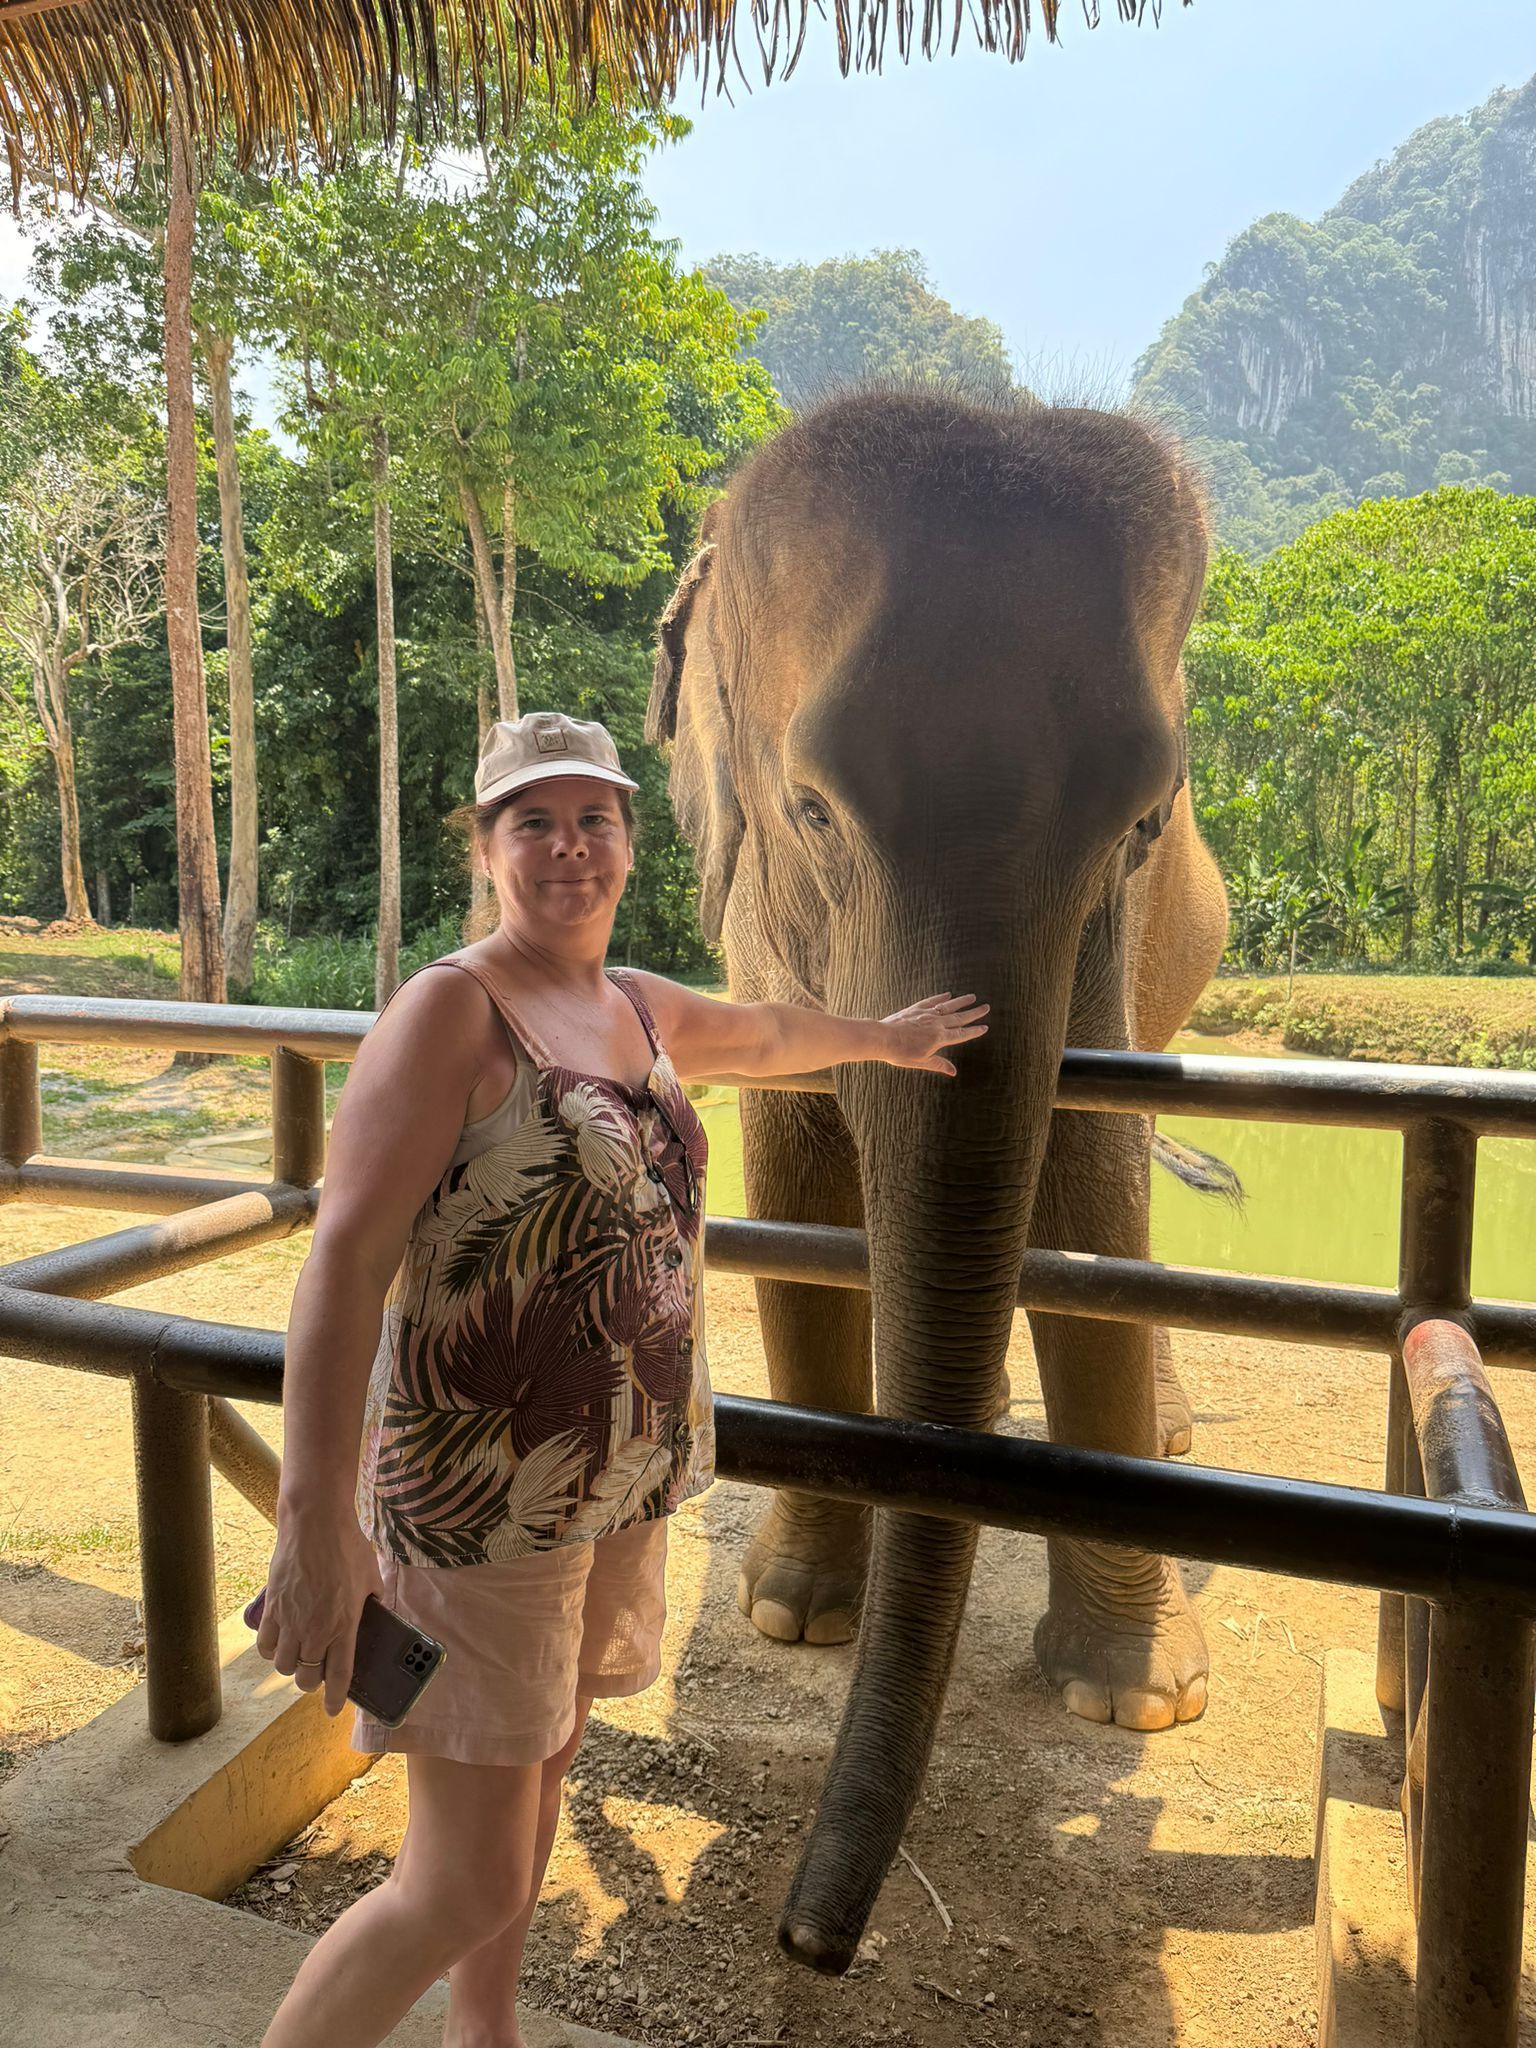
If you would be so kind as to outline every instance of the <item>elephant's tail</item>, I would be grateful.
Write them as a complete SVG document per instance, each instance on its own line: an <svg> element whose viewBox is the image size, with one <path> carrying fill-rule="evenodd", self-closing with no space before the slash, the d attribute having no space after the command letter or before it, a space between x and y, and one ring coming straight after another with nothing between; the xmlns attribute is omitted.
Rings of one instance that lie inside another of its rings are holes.
<svg viewBox="0 0 1536 2048"><path fill-rule="evenodd" d="M1153 1158L1185 1185L1202 1194L1213 1195L1225 1200L1237 1212L1242 1213L1245 1203L1244 1188L1235 1170L1214 1155L1170 1137L1160 1131L1153 1133Z"/></svg>

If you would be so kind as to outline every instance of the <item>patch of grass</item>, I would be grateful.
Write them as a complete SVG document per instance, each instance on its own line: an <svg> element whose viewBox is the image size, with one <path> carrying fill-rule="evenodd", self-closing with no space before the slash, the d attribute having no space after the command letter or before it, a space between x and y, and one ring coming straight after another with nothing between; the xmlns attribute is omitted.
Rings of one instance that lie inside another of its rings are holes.
<svg viewBox="0 0 1536 2048"><path fill-rule="evenodd" d="M1502 1068L1536 1072L1536 981L1478 977L1298 975L1288 999L1286 977L1217 979L1207 987L1190 1020L1190 1029L1218 1035L1243 1030L1280 1035L1285 1048L1322 1057Z"/></svg>
<svg viewBox="0 0 1536 2048"><path fill-rule="evenodd" d="M138 1552L138 1535L131 1525L94 1523L75 1530L12 1528L0 1529L0 1557L54 1560L85 1556L131 1557Z"/></svg>
<svg viewBox="0 0 1536 2048"><path fill-rule="evenodd" d="M174 999L179 984L180 950L178 934L147 928L116 927L104 929L85 928L51 940L39 934L0 933L0 992L65 993L74 995Z"/></svg>
<svg viewBox="0 0 1536 2048"><path fill-rule="evenodd" d="M269 1067L263 1056L220 1056L201 1069L178 1069L166 1050L94 1045L48 1045L39 1050L45 1151L65 1157L96 1157L157 1164L191 1140L267 1124L270 1112ZM0 933L0 992L175 999L180 950L175 935L148 930L87 929L50 938L37 934ZM347 1070L343 1064L327 1067L327 1110L333 1109Z"/></svg>
<svg viewBox="0 0 1536 2048"><path fill-rule="evenodd" d="M177 1069L169 1052L102 1047L48 1047L40 1076L46 1151L67 1157L133 1157L142 1162L155 1161L190 1139L266 1123L271 1105L266 1061L221 1058L200 1069Z"/></svg>

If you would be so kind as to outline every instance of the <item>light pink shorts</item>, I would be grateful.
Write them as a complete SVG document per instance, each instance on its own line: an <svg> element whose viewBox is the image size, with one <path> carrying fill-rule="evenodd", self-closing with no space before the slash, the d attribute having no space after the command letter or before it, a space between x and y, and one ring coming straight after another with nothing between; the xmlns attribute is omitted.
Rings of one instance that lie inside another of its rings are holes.
<svg viewBox="0 0 1536 2048"><path fill-rule="evenodd" d="M607 1536L506 1562L426 1569L379 1556L386 1603L444 1644L447 1659L401 1727L389 1729L360 1710L355 1715L352 1748L365 1753L409 1752L480 1764L538 1764L559 1751L574 1733L577 1696L620 1697L643 1692L658 1676L665 1615L666 1516Z"/></svg>

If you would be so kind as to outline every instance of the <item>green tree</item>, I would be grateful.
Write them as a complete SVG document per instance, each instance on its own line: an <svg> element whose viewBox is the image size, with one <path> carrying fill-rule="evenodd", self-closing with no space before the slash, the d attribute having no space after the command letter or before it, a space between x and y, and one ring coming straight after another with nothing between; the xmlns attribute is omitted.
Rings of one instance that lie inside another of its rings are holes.
<svg viewBox="0 0 1536 2048"><path fill-rule="evenodd" d="M164 383L172 449L167 469L177 503L170 522L166 574L178 596L168 611L173 673L178 677L178 792L196 878L186 912L205 931L210 899L217 914L217 875L211 854L211 798L205 806L197 731L197 702L203 697L203 727L207 727L207 685L203 679L203 620L197 598L197 523L190 513L198 487L191 379L196 368L206 392L217 475L229 722L229 851L219 970L210 955L196 975L205 996L228 980L246 988L256 931L258 784L252 692L252 622L233 373L237 336L256 341L262 327L259 281L228 221L265 200L267 181L239 169L229 151L188 171L175 130L166 160L146 161L134 185L124 189L102 173L89 187L82 215L59 221L44 211L32 282L57 308L53 346L63 360L120 384L157 374Z"/></svg>
<svg viewBox="0 0 1536 2048"><path fill-rule="evenodd" d="M71 680L80 669L143 637L160 618L159 559L163 536L140 413L137 438L115 430L133 406L100 402L102 394L69 389L27 350L22 316L13 311L0 343L0 632L29 674L37 719L54 769L59 812L60 867L66 917L89 920L91 912L82 857Z"/></svg>
<svg viewBox="0 0 1536 2048"><path fill-rule="evenodd" d="M600 109L573 121L530 104L525 129L467 164L465 142L387 153L363 134L335 177L285 180L258 206L208 168L198 204L190 309L210 311L196 345L217 334L205 278L228 251L235 289L250 302L237 331L276 340L296 457L247 434L237 448L250 572L253 684L262 748L262 912L286 935L313 934L346 952L381 924L379 990L392 986L391 927L414 947L434 944L464 903L464 861L441 821L472 789L476 721L494 714L499 636L505 705L545 703L609 723L642 784L637 868L617 943L636 961L684 972L706 964L692 918L693 866L671 820L664 764L642 739L655 622L704 508L738 457L782 417L765 370L740 348L749 323L657 237L639 182L644 159L678 124ZM142 644L75 672L84 871L103 870L151 921L167 915L177 885L172 779L163 755L173 693L166 650ZM107 393L164 373L163 264L119 200L120 221L101 210L50 242L50 324L60 360ZM21 910L53 902L57 839L42 750L18 725L19 674L0 648L0 897ZM234 650L219 647L219 466L206 433L200 444L201 615L207 619L213 782L221 817L238 747L226 744L217 696ZM258 956L269 989L282 944L269 926ZM153 210L154 174L132 203Z"/></svg>
<svg viewBox="0 0 1536 2048"><path fill-rule="evenodd" d="M393 763L397 717L391 562L396 544L467 571L494 672L499 715L518 715L515 627L521 566L530 562L591 589L600 603L674 569L667 522L690 526L724 466L780 416L762 368L738 353L745 326L720 293L678 270L671 248L657 241L638 176L645 155L675 124L602 106L574 116L530 96L512 136L486 145L469 174L453 151L403 150L396 160L363 143L338 175L288 186L245 227L293 367L293 424L310 454L305 488L294 495L297 574L317 592L326 559L339 563L364 498L372 512L381 744L379 997L394 986L399 939L399 868L391 837L398 792Z"/></svg>
<svg viewBox="0 0 1536 2048"><path fill-rule="evenodd" d="M755 254L716 256L705 267L705 274L740 312L762 316L750 344L787 406L800 409L837 385L868 377L958 381L974 389L1007 391L1014 388L1012 366L1001 330L991 320L962 315L934 291L918 251L897 249L817 264L776 264Z"/></svg>
<svg viewBox="0 0 1536 2048"><path fill-rule="evenodd" d="M580 114L534 94L510 130L481 146L476 176L466 186L447 152L420 168L431 197L422 222L419 320L397 364L415 411L422 468L436 472L448 519L460 521L495 672L499 716L518 716L514 635L520 554L527 554L595 589L633 587L670 562L663 514L696 515L723 460L756 441L779 416L762 369L738 355L747 325L699 276L680 274L671 247L657 241L640 174L646 154L685 125L666 117L600 104Z"/></svg>
<svg viewBox="0 0 1536 2048"><path fill-rule="evenodd" d="M371 536L375 593L375 638L379 743L378 814L379 868L375 992L381 1006L398 984L401 935L398 712L394 572L396 498L410 481L393 441L410 442L416 429L416 397L410 369L424 315L421 291L428 206L411 174L415 151L409 140L393 152L361 136L345 164L333 176L310 176L274 187L273 204L247 220L245 240L268 285L270 314L294 373L289 420L311 455L310 521L299 526L300 545L334 553L365 512Z"/></svg>
<svg viewBox="0 0 1536 2048"><path fill-rule="evenodd" d="M1240 957L1272 962L1293 930L1304 929L1308 947L1342 958L1365 958L1395 925L1403 959L1446 962L1508 942L1511 926L1536 900L1536 836L1520 761L1536 717L1536 503L1483 488L1446 487L1411 499L1377 499L1319 522L1257 567L1230 551L1218 559L1187 653L1197 804L1202 827L1230 881Z"/></svg>

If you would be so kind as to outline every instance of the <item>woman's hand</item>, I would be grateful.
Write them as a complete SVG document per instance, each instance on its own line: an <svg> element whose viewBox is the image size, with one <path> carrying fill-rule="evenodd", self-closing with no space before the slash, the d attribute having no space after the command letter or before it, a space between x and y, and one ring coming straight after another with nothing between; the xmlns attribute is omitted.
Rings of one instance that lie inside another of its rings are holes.
<svg viewBox="0 0 1536 2048"><path fill-rule="evenodd" d="M889 1064L952 1076L957 1072L953 1062L940 1056L943 1049L984 1035L988 1027L979 1020L989 1015L989 1005L977 1003L974 994L955 997L947 993L925 999L881 1020L881 1030L889 1040L881 1057Z"/></svg>
<svg viewBox="0 0 1536 2048"><path fill-rule="evenodd" d="M259 1612L258 1652L306 1692L325 1687L324 1711L333 1717L342 1711L352 1676L357 1630L367 1595L384 1596L376 1555L349 1508L344 1514L311 1517L301 1514L280 1518L279 1534Z"/></svg>

